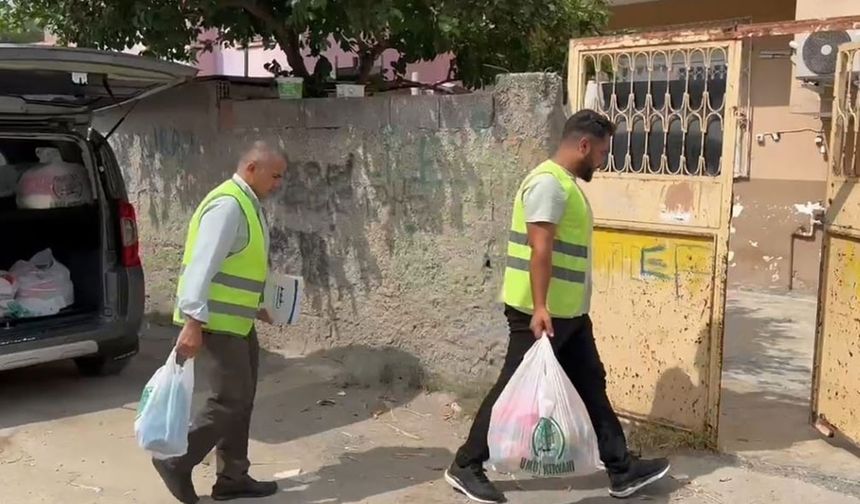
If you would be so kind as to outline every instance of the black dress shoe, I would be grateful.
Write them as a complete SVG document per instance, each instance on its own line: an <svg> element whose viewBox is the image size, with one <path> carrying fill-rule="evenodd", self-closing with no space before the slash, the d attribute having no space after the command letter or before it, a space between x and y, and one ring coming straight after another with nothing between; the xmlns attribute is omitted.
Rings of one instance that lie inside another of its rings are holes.
<svg viewBox="0 0 860 504"><path fill-rule="evenodd" d="M247 475L238 480L219 477L213 487L211 496L214 500L219 501L229 500L243 498L258 498L267 497L276 494L278 490L278 486L276 482L271 482L257 481Z"/></svg>
<svg viewBox="0 0 860 504"><path fill-rule="evenodd" d="M152 463L161 478L169 491L178 501L184 504L196 504L199 499L193 486L191 472L185 473L176 470L169 461L156 459L152 458Z"/></svg>

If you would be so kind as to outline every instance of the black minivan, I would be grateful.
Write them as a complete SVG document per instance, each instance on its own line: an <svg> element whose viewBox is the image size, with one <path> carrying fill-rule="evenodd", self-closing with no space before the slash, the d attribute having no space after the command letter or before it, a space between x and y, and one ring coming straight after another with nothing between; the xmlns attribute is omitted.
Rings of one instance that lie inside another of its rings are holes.
<svg viewBox="0 0 860 504"><path fill-rule="evenodd" d="M48 204L21 204L21 195L0 197L0 271L8 271L17 261L26 260L46 249L71 280L68 304L55 312L41 313L0 310L0 371L63 359L73 359L83 374L92 375L118 373L138 350L138 335L144 311L144 276L139 255L135 211L128 198L120 167L106 138L111 132L98 132L91 128L92 112L125 104L194 78L196 68L135 55L84 49L29 45L0 45L0 179L18 181L27 177L27 171L40 166L39 152L54 151L58 162L77 167L80 179L45 184ZM61 199L71 193L87 196L74 204L50 204L52 195Z"/></svg>

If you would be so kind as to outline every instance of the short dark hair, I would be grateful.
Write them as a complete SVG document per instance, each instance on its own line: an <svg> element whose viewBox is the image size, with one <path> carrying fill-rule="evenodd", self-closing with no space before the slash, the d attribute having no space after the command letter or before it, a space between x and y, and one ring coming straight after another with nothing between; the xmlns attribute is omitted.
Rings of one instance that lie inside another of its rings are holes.
<svg viewBox="0 0 860 504"><path fill-rule="evenodd" d="M615 133L616 127L607 117L591 109L583 109L570 116L565 123L561 140L578 139L586 135L589 135L601 139L611 136Z"/></svg>

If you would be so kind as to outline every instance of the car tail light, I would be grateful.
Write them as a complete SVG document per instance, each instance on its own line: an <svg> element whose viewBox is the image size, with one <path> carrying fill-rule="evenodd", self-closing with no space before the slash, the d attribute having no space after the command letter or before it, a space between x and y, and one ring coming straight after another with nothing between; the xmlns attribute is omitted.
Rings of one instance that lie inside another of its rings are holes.
<svg viewBox="0 0 860 504"><path fill-rule="evenodd" d="M124 267L136 267L141 265L141 261L139 253L139 244L138 233L135 210L131 203L122 200L119 204L119 209L121 249L121 262Z"/></svg>

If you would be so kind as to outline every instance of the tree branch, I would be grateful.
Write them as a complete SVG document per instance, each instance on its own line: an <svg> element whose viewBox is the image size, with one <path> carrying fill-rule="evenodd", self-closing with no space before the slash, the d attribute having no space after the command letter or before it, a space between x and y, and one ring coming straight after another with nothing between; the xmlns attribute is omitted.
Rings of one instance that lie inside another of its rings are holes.
<svg viewBox="0 0 860 504"><path fill-rule="evenodd" d="M304 63L304 59L301 53L300 35L291 27L277 19L272 11L260 5L255 0L219 0L219 5L226 7L234 7L242 9L265 25L286 55L287 61L295 75L305 78L310 76Z"/></svg>
<svg viewBox="0 0 860 504"><path fill-rule="evenodd" d="M363 84L369 80L375 61L389 46L389 41L385 40L378 42L372 46L369 46L359 39L359 45L365 47L359 53L359 64L357 82Z"/></svg>

